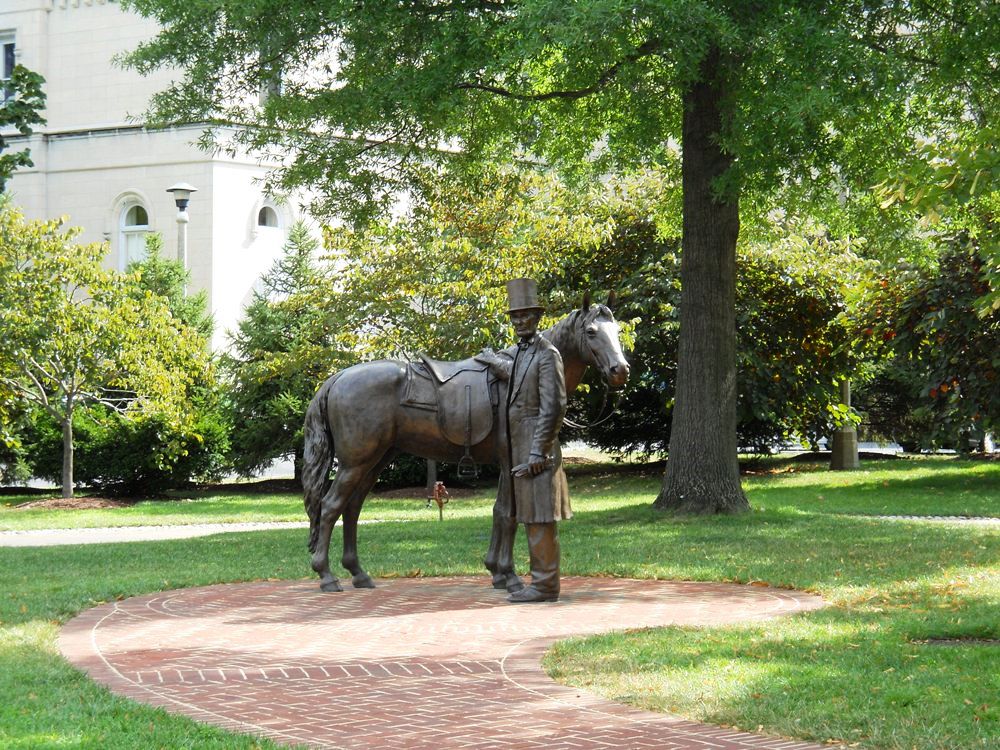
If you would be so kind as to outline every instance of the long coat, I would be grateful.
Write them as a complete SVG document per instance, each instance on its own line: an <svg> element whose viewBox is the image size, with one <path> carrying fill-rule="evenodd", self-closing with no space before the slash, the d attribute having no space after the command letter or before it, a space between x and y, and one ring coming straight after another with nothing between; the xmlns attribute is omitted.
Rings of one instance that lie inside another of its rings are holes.
<svg viewBox="0 0 1000 750"><path fill-rule="evenodd" d="M572 515L566 478L563 469L558 434L566 409L566 390L561 356L556 348L544 338L537 335L525 349L512 347L504 352L514 357L505 395L499 406L500 442L501 459L500 496L510 501L510 513L520 523L545 523L567 519ZM552 464L538 475L511 477L511 468L528 462L531 453L545 456Z"/></svg>

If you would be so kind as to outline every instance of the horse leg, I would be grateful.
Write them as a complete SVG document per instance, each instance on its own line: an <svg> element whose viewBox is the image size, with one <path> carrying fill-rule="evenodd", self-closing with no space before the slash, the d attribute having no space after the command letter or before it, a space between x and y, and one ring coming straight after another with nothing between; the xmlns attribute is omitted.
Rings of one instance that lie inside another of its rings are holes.
<svg viewBox="0 0 1000 750"><path fill-rule="evenodd" d="M346 510L343 517L343 547L342 566L352 574L352 583L355 588L375 588L375 584L369 575L360 565L357 553L357 525L364 498L362 497L351 503Z"/></svg>
<svg viewBox="0 0 1000 750"><path fill-rule="evenodd" d="M345 510L343 516L343 545L342 564L352 575L352 583L355 588L375 588L375 583L369 575L360 565L357 550L357 525L363 503L377 480L378 475L397 455L396 451L389 451L367 474L355 490L350 503Z"/></svg>
<svg viewBox="0 0 1000 750"><path fill-rule="evenodd" d="M322 590L330 592L343 590L336 577L332 574L329 564L329 548L333 529L339 517L343 514L348 503L353 494L353 489L364 475L364 470L360 467L342 467L338 471L329 490L321 502L320 524L317 545L312 557L311 566L320 576Z"/></svg>

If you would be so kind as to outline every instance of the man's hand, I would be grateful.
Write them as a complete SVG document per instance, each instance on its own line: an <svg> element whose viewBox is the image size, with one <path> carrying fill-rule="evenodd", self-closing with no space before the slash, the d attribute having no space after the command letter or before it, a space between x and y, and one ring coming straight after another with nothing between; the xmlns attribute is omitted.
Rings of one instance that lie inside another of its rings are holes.
<svg viewBox="0 0 1000 750"><path fill-rule="evenodd" d="M474 356L474 360L486 364L495 364L499 362L499 360L494 350L490 347L486 347L478 354Z"/></svg>
<svg viewBox="0 0 1000 750"><path fill-rule="evenodd" d="M505 381L509 379L512 361L499 356L492 348L487 347L482 350L481 353L475 356L474 360L488 365L491 371L500 379Z"/></svg>
<svg viewBox="0 0 1000 750"><path fill-rule="evenodd" d="M529 458L529 469L533 477L536 476L543 472L548 467L548 463L543 455L532 453Z"/></svg>

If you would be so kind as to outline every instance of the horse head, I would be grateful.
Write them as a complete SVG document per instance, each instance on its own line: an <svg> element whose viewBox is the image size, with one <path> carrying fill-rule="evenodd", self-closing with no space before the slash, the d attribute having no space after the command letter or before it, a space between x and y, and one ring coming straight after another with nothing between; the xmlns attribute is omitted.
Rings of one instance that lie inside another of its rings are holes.
<svg viewBox="0 0 1000 750"><path fill-rule="evenodd" d="M613 292L609 296L607 304L591 304L589 291L584 297L580 312L579 327L582 332L580 350L587 364L598 369L611 388L622 388L629 377L630 368L621 349L619 323L615 320L612 310L616 297Z"/></svg>

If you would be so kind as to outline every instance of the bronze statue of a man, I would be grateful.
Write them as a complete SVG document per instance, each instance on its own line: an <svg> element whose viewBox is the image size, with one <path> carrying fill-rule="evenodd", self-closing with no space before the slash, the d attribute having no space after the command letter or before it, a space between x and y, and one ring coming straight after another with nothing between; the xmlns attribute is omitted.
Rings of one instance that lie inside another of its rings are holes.
<svg viewBox="0 0 1000 750"><path fill-rule="evenodd" d="M499 493L516 521L525 525L529 549L531 577L530 585L509 595L510 602L557 601L560 589L560 553L557 522L571 517L568 487L562 465L558 435L566 409L566 391L562 360L557 348L536 332L544 308L538 303L536 282L531 279L515 279L507 283L510 320L520 341L498 356L488 351L476 358L490 363L492 369L507 382L506 393L499 409L499 445L501 470Z"/></svg>

